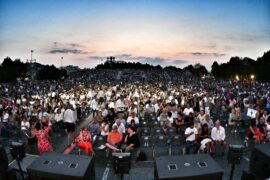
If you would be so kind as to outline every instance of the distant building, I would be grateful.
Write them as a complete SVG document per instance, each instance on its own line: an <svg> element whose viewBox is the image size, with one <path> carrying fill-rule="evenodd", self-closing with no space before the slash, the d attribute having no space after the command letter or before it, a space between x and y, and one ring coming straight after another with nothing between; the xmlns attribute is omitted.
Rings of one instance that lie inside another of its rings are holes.
<svg viewBox="0 0 270 180"><path fill-rule="evenodd" d="M62 68L65 69L67 71L67 75L68 75L75 72L80 71L80 68L78 66L74 66L70 65Z"/></svg>

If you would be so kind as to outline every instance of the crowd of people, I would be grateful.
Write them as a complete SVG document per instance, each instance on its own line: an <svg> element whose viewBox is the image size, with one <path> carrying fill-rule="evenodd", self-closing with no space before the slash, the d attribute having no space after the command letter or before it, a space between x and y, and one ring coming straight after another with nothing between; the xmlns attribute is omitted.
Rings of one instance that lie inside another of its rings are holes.
<svg viewBox="0 0 270 180"><path fill-rule="evenodd" d="M140 146L140 129L148 114L152 114L153 123L159 122L165 136L170 128L174 128L176 133L184 137L184 143L187 155L193 148L195 152L202 151L206 153L214 153L216 145L222 144L226 148L226 132L234 134L242 133L241 129L246 128L245 136L247 140L254 140L257 144L269 142L270 136L270 87L268 83L225 81L210 79L201 80L190 75L176 72L152 69L148 70L132 70L128 69L116 70L103 70L85 70L72 74L68 78L55 81L18 81L14 83L0 85L0 134L4 137L12 137L16 133L27 136L27 144L31 145L37 143L40 154L53 151L53 142L51 138L51 133L55 132L61 135L68 134L68 146L74 143L88 154L95 154L93 144L97 136L102 136L106 141L104 147L114 152L129 151ZM90 118L90 124L81 130L80 135L76 137L76 124ZM255 115L249 114L251 110Z"/></svg>

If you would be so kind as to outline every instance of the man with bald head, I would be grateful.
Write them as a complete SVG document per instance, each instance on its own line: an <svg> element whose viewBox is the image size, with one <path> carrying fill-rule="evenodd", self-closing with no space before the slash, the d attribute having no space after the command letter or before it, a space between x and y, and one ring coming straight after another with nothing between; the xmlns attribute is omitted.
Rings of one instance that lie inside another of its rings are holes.
<svg viewBox="0 0 270 180"><path fill-rule="evenodd" d="M116 126L119 132L123 134L125 134L125 127L123 123L122 123L120 119L117 119L115 123L114 122L113 126Z"/></svg>

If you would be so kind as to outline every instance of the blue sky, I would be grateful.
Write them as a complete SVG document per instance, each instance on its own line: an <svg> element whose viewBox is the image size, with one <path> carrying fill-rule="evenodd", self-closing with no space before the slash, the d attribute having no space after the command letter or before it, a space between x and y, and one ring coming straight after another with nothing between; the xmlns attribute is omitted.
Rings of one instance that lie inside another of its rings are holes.
<svg viewBox="0 0 270 180"><path fill-rule="evenodd" d="M0 63L5 57L18 58L24 61L30 58L30 49L35 50L33 55L39 63L54 64L59 67L62 56L64 65L77 65L81 67L92 67L106 59L106 56L116 56L116 59L129 61L146 62L156 65L174 65L180 67L184 67L190 64L201 63L209 69L214 61L221 63L228 61L231 56L250 57L255 59L266 51L270 49L270 1L266 0L141 0L119 0L109 1L98 0L94 1L80 0L7 0L0 0Z"/></svg>

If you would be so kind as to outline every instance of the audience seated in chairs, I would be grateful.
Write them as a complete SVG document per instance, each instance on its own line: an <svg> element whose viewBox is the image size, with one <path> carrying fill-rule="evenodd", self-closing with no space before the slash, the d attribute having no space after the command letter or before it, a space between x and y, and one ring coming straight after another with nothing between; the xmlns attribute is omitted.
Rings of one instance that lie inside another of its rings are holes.
<svg viewBox="0 0 270 180"><path fill-rule="evenodd" d="M213 141L214 147L213 145L214 152L218 152L216 150L217 146L223 146L222 150L225 150L226 148L226 142L225 140L226 136L224 126L223 128L220 124L220 122L218 119L215 123L215 127L212 129L211 133L211 137ZM224 155L224 151L220 154Z"/></svg>
<svg viewBox="0 0 270 180"><path fill-rule="evenodd" d="M266 133L266 141L269 142L270 140L270 117L269 115L266 121L266 129L265 127Z"/></svg>
<svg viewBox="0 0 270 180"><path fill-rule="evenodd" d="M120 119L117 119L115 123L112 125L115 125L120 133L123 135L125 134L126 130L125 126L121 121Z"/></svg>
<svg viewBox="0 0 270 180"><path fill-rule="evenodd" d="M211 136L211 130L209 129L207 124L205 124L207 123L203 124L202 128L199 134L200 150L201 150L205 153L208 153L213 152L213 146Z"/></svg>
<svg viewBox="0 0 270 180"><path fill-rule="evenodd" d="M136 133L136 128L135 128L131 126L129 126L127 130L127 134L124 141L125 145L125 147L121 150L126 151L130 151L132 150L140 147L140 143L138 135Z"/></svg>
<svg viewBox="0 0 270 180"><path fill-rule="evenodd" d="M182 129L185 129L185 122L181 113L179 112L178 111L177 117L174 121L174 124L176 129L176 133L179 134L183 134L181 133L185 131Z"/></svg>
<svg viewBox="0 0 270 180"><path fill-rule="evenodd" d="M83 127L81 131L80 132L79 136L75 139L75 141L77 145L80 149L84 149L84 150L87 155L91 155L91 154L95 156L95 152L94 152L91 140L91 135L89 131L88 132L87 127Z"/></svg>
<svg viewBox="0 0 270 180"><path fill-rule="evenodd" d="M255 144L260 144L263 137L263 135L260 131L256 126L256 119L251 119L250 124L248 128L248 130L246 135L246 139L249 140L255 140Z"/></svg>
<svg viewBox="0 0 270 180"><path fill-rule="evenodd" d="M186 128L185 133L186 141L185 143L186 147L185 145L186 149L186 154L189 154L190 153L190 149L193 147L195 148L194 152L196 152L198 148L197 147L196 140L197 142L198 133L197 129L194 127L194 123L195 122L191 121L189 126L190 127Z"/></svg>
<svg viewBox="0 0 270 180"><path fill-rule="evenodd" d="M113 125L112 127L112 131L109 134L107 138L107 143L104 145L113 151L114 152L119 152L121 147L121 143L123 138L122 133L118 131L118 129L117 125Z"/></svg>
<svg viewBox="0 0 270 180"><path fill-rule="evenodd" d="M92 120L88 125L88 130L91 134L91 135L93 138L94 140L94 136L95 136L99 135L100 131L100 128L99 123L98 123L96 118L94 116Z"/></svg>

